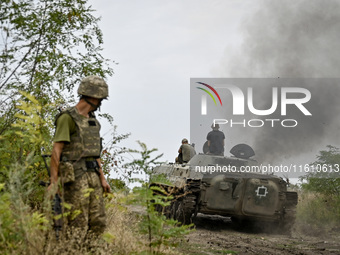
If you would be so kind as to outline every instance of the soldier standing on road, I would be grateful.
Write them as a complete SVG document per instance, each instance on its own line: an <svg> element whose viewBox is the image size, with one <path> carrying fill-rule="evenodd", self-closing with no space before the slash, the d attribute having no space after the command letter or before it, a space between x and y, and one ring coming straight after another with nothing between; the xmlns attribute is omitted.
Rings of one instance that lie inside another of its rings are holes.
<svg viewBox="0 0 340 255"><path fill-rule="evenodd" d="M177 158L176 157L176 162L181 163L179 164L186 163L196 154L196 153L195 149L189 143L188 145L188 141L185 137L183 140L182 138L182 144L179 149L178 152L179 154Z"/></svg>
<svg viewBox="0 0 340 255"><path fill-rule="evenodd" d="M212 124L211 128L214 129L208 133L207 138L209 150L209 154L218 155L224 156L225 134L221 131L219 131L219 124Z"/></svg>
<svg viewBox="0 0 340 255"><path fill-rule="evenodd" d="M108 86L104 80L97 76L90 76L83 79L78 89L78 93L80 96L79 102L73 107L69 108L57 115L55 123L56 128L51 158L51 176L49 190L56 190L58 181L63 185L63 199L65 203L71 205L70 213L68 216L68 225L72 227L79 228L84 235L90 231L95 234L102 234L106 226L106 218L103 197L103 192L110 192L110 187L105 178L102 170L100 158L101 150L100 125L98 121L95 117L94 112L100 107L102 100L108 98Z"/></svg>

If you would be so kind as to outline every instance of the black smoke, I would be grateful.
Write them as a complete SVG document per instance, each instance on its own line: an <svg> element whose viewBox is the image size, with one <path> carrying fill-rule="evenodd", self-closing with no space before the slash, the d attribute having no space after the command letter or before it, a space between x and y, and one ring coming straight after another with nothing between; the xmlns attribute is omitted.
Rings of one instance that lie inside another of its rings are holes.
<svg viewBox="0 0 340 255"><path fill-rule="evenodd" d="M223 69L221 74L226 77L267 78L287 77L292 78L338 78L340 73L340 1L305 0L301 1L269 1L259 1L258 10L252 15L246 18L242 26L244 40L239 51L231 54L229 50L223 58L221 65ZM312 85L304 84L312 92L312 99L308 107L313 116L309 119L302 115L300 111L292 111L290 117L300 121L299 127L291 129L265 127L261 129L253 139L253 146L257 155L262 159L269 162L274 162L280 159L287 159L308 153L315 153L324 148L325 144L340 145L340 115L340 85L337 79L329 79Z"/></svg>

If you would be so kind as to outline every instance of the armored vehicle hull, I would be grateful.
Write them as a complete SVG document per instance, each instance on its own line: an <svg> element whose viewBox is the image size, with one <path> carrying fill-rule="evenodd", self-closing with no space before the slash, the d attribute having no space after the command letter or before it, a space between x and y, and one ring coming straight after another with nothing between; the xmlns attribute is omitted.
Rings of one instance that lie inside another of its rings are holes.
<svg viewBox="0 0 340 255"><path fill-rule="evenodd" d="M292 192L287 190L288 183L280 177L258 173L253 173L259 170L258 164L255 160L244 158L218 156L203 154L198 154L191 159L188 164L168 164L159 166L154 169L154 173L164 175L171 184L167 183L154 183L151 185L156 185L161 187L174 197L170 206L166 210L162 210L168 217L172 217L185 224L191 223L193 218L199 213L219 215L231 217L234 222L239 224L246 223L266 223L277 228L283 232L289 232L294 222L297 202L297 192Z"/></svg>

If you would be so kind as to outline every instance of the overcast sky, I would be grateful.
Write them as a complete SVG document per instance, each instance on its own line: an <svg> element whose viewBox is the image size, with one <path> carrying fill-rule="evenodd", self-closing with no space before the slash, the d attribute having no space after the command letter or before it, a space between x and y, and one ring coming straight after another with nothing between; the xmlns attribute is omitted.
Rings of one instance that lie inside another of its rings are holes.
<svg viewBox="0 0 340 255"><path fill-rule="evenodd" d="M150 148L158 148L159 152L164 154L163 160L173 162L182 138L190 138L190 78L241 77L273 78L280 77L338 77L340 64L340 45L337 41L340 37L340 2L335 0L324 1L314 0L281 1L267 0L185 0L162 1L158 0L131 1L115 0L108 1L100 0L89 2L96 11L95 15L102 18L99 24L104 34L104 57L114 60L119 65L113 65L115 74L107 80L110 87L110 99L104 102L102 111L113 115L119 133L133 133L129 139L122 141L121 146L132 148L138 148L136 140L142 141ZM315 136L321 136L325 138L323 142L318 139L304 150L300 150L298 154L308 153L303 163L309 164L318 152L328 144L340 145L337 135L340 131L339 117L334 115L322 124L327 128L320 128ZM319 116L327 114L328 101L338 107L338 95L333 93L333 99L329 101L325 100L321 102ZM302 142L293 133L287 137L293 142ZM110 127L103 125L103 135ZM247 143L243 136L238 143ZM228 133L225 142L228 143Z"/></svg>
<svg viewBox="0 0 340 255"><path fill-rule="evenodd" d="M230 50L237 47L241 42L240 24L256 7L253 0L249 1L230 0L225 1L103 1L90 1L96 15L102 17L100 26L104 34L104 56L120 63L113 66L115 73L108 81L110 88L110 96L109 101L105 101L102 111L107 111L113 115L119 133L132 132L131 138L122 142L123 146L136 147L136 139L146 143L149 148L158 148L159 152L164 153L164 160L173 161L176 156L182 138L189 138L190 90L190 77L214 77L214 70L219 68L219 64L223 55ZM108 129L103 128L103 133Z"/></svg>

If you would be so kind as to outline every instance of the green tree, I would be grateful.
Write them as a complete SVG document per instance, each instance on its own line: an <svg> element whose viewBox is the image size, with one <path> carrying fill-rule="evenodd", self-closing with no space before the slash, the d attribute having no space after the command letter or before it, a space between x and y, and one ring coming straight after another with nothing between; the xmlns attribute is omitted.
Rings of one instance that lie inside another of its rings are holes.
<svg viewBox="0 0 340 255"><path fill-rule="evenodd" d="M140 205L144 206L145 212L140 223L140 232L147 235L148 243L148 254L160 254L161 247L166 247L177 246L179 241L187 234L191 231L190 229L193 225L182 225L176 220L170 218L166 218L157 208L162 208L162 212L169 207L173 198L173 194L168 193L165 189L157 186L152 186L151 183L156 182L169 183L163 176L155 175L153 173L153 168L161 163L159 160L163 154L153 157L152 154L158 150L154 148L149 150L145 144L138 141L138 142L142 150L130 150L131 153L136 153L140 155L140 157L131 161L131 162L124 165L129 169L130 167L133 172L144 176L145 180L141 178L135 180L141 184L140 188L135 186L133 196L133 202Z"/></svg>
<svg viewBox="0 0 340 255"><path fill-rule="evenodd" d="M324 195L329 196L340 197L340 153L339 148L329 145L328 145L326 150L322 150L318 156L317 154L317 160L311 164L309 169L315 171L311 171L306 175L300 179L307 182L301 185L304 190L314 191Z"/></svg>
<svg viewBox="0 0 340 255"><path fill-rule="evenodd" d="M45 0L5 0L0 2L0 29L1 33L0 64L0 136L16 121L15 113L18 111L15 107L17 101L20 96L19 91L24 91L30 93L41 103L42 107L51 102L58 104L64 102L67 96L65 92L72 92L75 84L79 84L80 79L85 76L94 74L104 77L113 73L112 69L108 66L109 61L101 56L103 36L98 24L99 18L92 15L93 11L85 0L61 0L57 1Z"/></svg>
<svg viewBox="0 0 340 255"><path fill-rule="evenodd" d="M0 249L5 254L15 254L17 253L34 254L38 253L43 248L39 245L44 242L44 235L41 234L50 228L46 217L38 210L33 209L38 201L41 202L43 191L34 180L40 179L42 172L37 171L40 161L40 157L34 153L34 149L41 147L46 143L43 138L44 134L39 127L45 124L38 114L42 108L34 97L27 93L22 92L23 97L27 100L18 102L18 108L26 114L16 114L17 121L12 126L13 128L9 131L4 133L1 140L3 147L0 147L0 159L2 168L0 170L0 206L3 210L0 210ZM43 208L49 208L45 206L41 203ZM12 160L13 157L19 160ZM27 150L32 147L32 151ZM45 204L49 201L45 199Z"/></svg>
<svg viewBox="0 0 340 255"><path fill-rule="evenodd" d="M54 117L66 102L74 103L73 91L83 77L90 75L97 75L104 78L114 74L109 61L102 56L103 35L98 25L99 18L94 16L94 11L85 0L1 0L0 5L0 210L0 249L3 254L50 254L45 250L50 242L51 230L50 218L52 218L49 198L43 200L44 188L38 186L38 180L47 180L47 174L40 154L49 154L51 149L51 142L54 129ZM110 152L111 157L108 161L113 159L119 149L112 146L106 150ZM115 144L128 136L119 136L114 132L112 140ZM113 118L108 114L99 114L104 118L113 126ZM106 174L109 175L109 165L105 164Z"/></svg>
<svg viewBox="0 0 340 255"><path fill-rule="evenodd" d="M25 120L28 124L30 116L19 106L29 102L28 93L34 97L36 107L35 112L41 121L37 122L34 127L38 129L43 136L43 140L50 141L53 133L53 119L61 105L68 101L72 102L72 97L74 88L84 76L97 75L104 77L112 75L113 71L109 64L109 60L102 56L103 35L98 25L99 18L93 15L94 10L88 5L86 0L60 0L56 1L48 0L2 0L0 4L0 147L3 153L0 157L0 172L6 179L6 173L2 172L13 162L17 162L24 159L32 150L37 154L42 153L35 143L23 143L23 136L17 136L18 132L31 132L22 125L17 125L23 115L27 115ZM51 144L47 142L44 146L45 152L49 152ZM20 91L26 92L24 96Z"/></svg>
<svg viewBox="0 0 340 255"><path fill-rule="evenodd" d="M310 232L317 234L322 234L329 233L330 230L339 231L336 227L340 225L340 175L339 171L340 165L340 152L338 148L328 145L326 150L321 150L316 161L309 165L309 173L301 178L302 184L301 186L302 192L298 206L297 217L303 231Z"/></svg>

